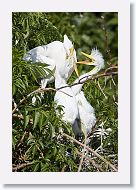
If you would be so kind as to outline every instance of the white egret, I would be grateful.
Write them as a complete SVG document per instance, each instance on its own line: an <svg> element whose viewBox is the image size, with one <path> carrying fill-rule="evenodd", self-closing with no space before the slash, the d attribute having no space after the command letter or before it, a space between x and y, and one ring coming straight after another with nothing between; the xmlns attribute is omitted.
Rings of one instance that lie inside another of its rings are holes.
<svg viewBox="0 0 136 190"><path fill-rule="evenodd" d="M76 83L80 82L79 81L83 84L78 84L71 87L76 98L77 103L78 107L79 115L81 123L82 129L84 130L85 134L90 133L92 128L95 124L96 123L96 119L94 111L94 109L91 105L87 100L84 95L83 91L81 91L83 85L87 78L100 71L104 66L104 60L102 55L97 49L93 49L91 52L91 55L89 55L85 53L81 53L90 59L91 59L91 62L81 61L83 62L76 62L78 63L90 65L94 65L95 67L94 69L89 72L82 75L77 79L73 82Z"/></svg>
<svg viewBox="0 0 136 190"><path fill-rule="evenodd" d="M46 45L40 46L37 47L27 52L23 59L27 61L31 61L35 63L38 62L47 64L47 68L51 70L51 71L55 70L54 76L50 76L50 75L47 70L46 72L46 66L45 69L47 76L44 77L46 78L41 79L41 87L44 88L46 87L47 83L53 82L55 77L56 77L56 69L61 77L65 79L67 81L71 75L75 68L75 70L77 74L76 61L77 63L76 52L72 43L68 38L67 35L64 35L64 41L63 43L59 41L54 41Z"/></svg>
<svg viewBox="0 0 136 190"><path fill-rule="evenodd" d="M92 127L95 125L96 121L96 119L93 107L91 105L87 100L85 97L84 93L81 90L84 83L88 78L89 77L98 72L104 67L104 60L102 55L97 49L93 49L91 52L91 55L89 55L85 53L82 52L82 54L86 56L90 59L91 59L90 63L85 61L79 62L77 63L85 64L89 65L87 64L94 65L95 67L95 68L89 72L82 75L77 79L76 79L74 83L80 82L83 84L79 84L71 87L73 91L77 101L77 103L79 114L81 124L81 128L85 136L84 143L84 147L82 151L82 154L81 159L79 165L78 172L80 172L82 165L83 160L84 158L84 154L86 150L85 146L90 142L88 141L87 143L87 134L91 132Z"/></svg>
<svg viewBox="0 0 136 190"><path fill-rule="evenodd" d="M73 129L74 134L76 135L80 135L81 131L80 127L79 114L77 103L75 96L72 90L67 84L65 79L63 78L58 74L57 73L55 80L55 88L58 88L65 87L59 90L57 90L57 91L54 98L54 102L55 102L57 106L62 106L63 111L61 111L62 115L62 120L66 122L71 124ZM66 87L64 86L68 86Z"/></svg>
<svg viewBox="0 0 136 190"><path fill-rule="evenodd" d="M83 92L81 91L83 84L81 84L75 85L70 88L67 84L65 79L63 78L58 74L57 73L55 80L55 88L60 88L66 86L68 86L57 91L55 95L54 100L57 105L59 105L63 106L63 111L64 113L62 117L62 120L67 122L71 124L74 132L76 136L81 134L82 130L80 124L81 124L83 129L84 127L87 134L88 133L90 132L93 125L95 124L96 120L93 107L90 104L86 99ZM92 49L91 55L90 55L83 53L86 56L91 59L91 62L83 61L85 62L76 62L78 63L90 65L94 65L95 67L94 69L89 72L82 75L77 79L76 79L74 83L80 82L84 82L89 76L98 72L104 65L104 61L102 55L99 51L94 49L93 51Z"/></svg>
<svg viewBox="0 0 136 190"><path fill-rule="evenodd" d="M78 73L76 65L77 60L76 56L76 52L72 43L68 38L67 35L64 35L64 41L63 43L59 41L54 41L46 45L40 46L37 47L27 52L28 53L24 56L24 60L29 61L36 63L36 62L45 63L47 64L47 67L45 67L46 77L41 79L41 88L45 88L47 84L53 82L56 76L56 70L63 80L64 79L66 81L68 80L75 68L76 75L77 74L78 76ZM46 68L52 71L54 71L54 76L50 75ZM32 104L36 105L35 104L36 99L35 95L32 99ZM41 97L43 97L43 93L41 93Z"/></svg>

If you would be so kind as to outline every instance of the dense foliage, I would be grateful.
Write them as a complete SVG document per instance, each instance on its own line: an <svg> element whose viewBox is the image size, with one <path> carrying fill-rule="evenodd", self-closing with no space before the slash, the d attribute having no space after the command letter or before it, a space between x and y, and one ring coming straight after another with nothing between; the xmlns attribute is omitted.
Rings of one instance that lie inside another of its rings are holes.
<svg viewBox="0 0 136 190"><path fill-rule="evenodd" d="M13 57L12 59L13 77L12 75L13 85L12 89L13 95L13 171L35 171L53 172L68 171L72 171L76 172L78 169L80 160L81 146L71 139L65 136L61 135L60 130L62 128L66 134L73 138L74 136L71 126L61 121L61 117L57 117L54 106L54 99L55 91L50 91L44 92L44 99L39 99L39 94L31 93L32 92L39 88L39 78L37 78L37 73L40 78L46 75L45 71L42 68L46 65L38 63L36 64L26 62L22 59L25 52L39 45L44 45L56 40L63 41L64 34L67 34L72 41L77 52L77 56L78 60L84 59L83 58L80 53L82 51L90 53L91 48L97 47L103 53L105 61L105 68L103 72L109 67L117 65L118 39L118 17L117 13L19 13L13 13L13 21L12 40L13 48L12 53ZM104 158L111 163L117 168L118 152L118 87L118 79L117 75L110 75L86 82L83 88L86 97L93 107L94 107L97 119L97 123L90 135L90 142L89 146ZM81 171L114 171L105 162L92 153L89 152L85 154L94 161L90 163L89 159L85 158L83 164ZM87 72L90 68L80 65L79 68L80 73L83 72ZM76 77L74 72L69 81L70 85ZM36 96L37 100L35 104L32 104L32 96ZM48 85L48 87L54 88L54 83ZM60 110L61 106L56 109ZM67 155L69 151L71 155ZM50 72L51 76L54 73Z"/></svg>

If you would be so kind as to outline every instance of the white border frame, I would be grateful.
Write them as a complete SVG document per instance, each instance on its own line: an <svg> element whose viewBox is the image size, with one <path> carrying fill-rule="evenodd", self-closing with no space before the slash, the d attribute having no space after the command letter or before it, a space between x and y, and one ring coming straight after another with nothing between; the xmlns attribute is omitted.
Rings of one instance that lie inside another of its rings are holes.
<svg viewBox="0 0 136 190"><path fill-rule="evenodd" d="M81 0L77 1L71 0L66 1L62 0L48 0L37 0L20 1L16 0L8 1L6 0L1 3L0 7L2 8L0 14L1 21L0 50L0 77L1 87L0 98L1 118L0 147L1 151L0 164L0 175L3 174L0 178L3 184L8 184L130 184L130 30L130 5L128 0L96 0L91 2L90 0ZM12 144L11 146L12 138L12 116L11 112L12 108L12 51L12 21L12 12L18 12L22 12L39 12L83 12L118 12L118 37L119 69L119 73L118 77L119 81L118 94L119 92L119 108L118 112L119 122L118 140L119 144L119 165L118 172L69 172L65 173L57 172L12 172Z"/></svg>

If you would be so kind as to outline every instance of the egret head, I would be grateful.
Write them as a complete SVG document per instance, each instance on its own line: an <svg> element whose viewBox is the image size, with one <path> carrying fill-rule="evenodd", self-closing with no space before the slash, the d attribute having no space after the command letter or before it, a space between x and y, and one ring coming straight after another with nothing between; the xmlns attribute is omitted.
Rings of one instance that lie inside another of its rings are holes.
<svg viewBox="0 0 136 190"><path fill-rule="evenodd" d="M75 51L73 43L70 41L66 34L64 36L64 42L63 42L66 53L66 59L69 65L70 64L71 64L75 71L77 76L79 76L77 67L76 62L77 62L76 51Z"/></svg>
<svg viewBox="0 0 136 190"><path fill-rule="evenodd" d="M92 49L91 54L90 55L83 52L80 53L82 54L88 58L89 58L89 60L77 62L77 63L81 64L92 65L96 67L93 69L97 70L97 72L103 68L104 68L104 60L102 55L98 49Z"/></svg>
<svg viewBox="0 0 136 190"><path fill-rule="evenodd" d="M72 55L74 50L74 47L72 43L69 39L65 33L64 38L64 43L63 41L64 47L68 56Z"/></svg>

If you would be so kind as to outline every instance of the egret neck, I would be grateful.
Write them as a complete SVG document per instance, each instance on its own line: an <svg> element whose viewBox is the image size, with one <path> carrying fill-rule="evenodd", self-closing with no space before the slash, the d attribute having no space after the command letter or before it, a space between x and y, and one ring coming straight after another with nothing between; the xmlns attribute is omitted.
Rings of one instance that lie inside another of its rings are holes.
<svg viewBox="0 0 136 190"><path fill-rule="evenodd" d="M83 86L85 81L90 77L98 72L100 69L96 66L94 69L89 72L82 75L80 77L75 80L73 84L79 83L79 84L72 86L72 89L75 95L76 95L81 91L82 87Z"/></svg>
<svg viewBox="0 0 136 190"><path fill-rule="evenodd" d="M56 89L59 88L66 86L68 86L65 78L63 78L60 74L56 73L55 80L55 87Z"/></svg>

